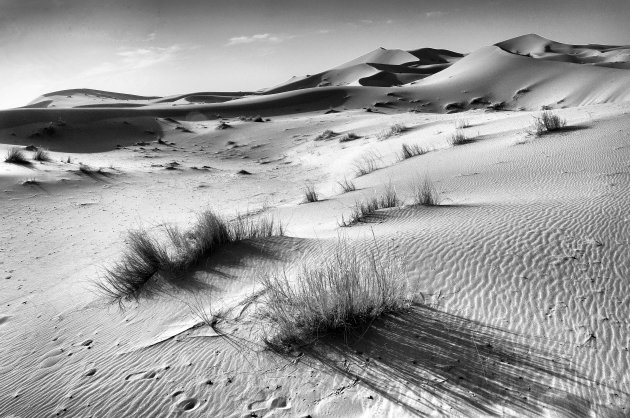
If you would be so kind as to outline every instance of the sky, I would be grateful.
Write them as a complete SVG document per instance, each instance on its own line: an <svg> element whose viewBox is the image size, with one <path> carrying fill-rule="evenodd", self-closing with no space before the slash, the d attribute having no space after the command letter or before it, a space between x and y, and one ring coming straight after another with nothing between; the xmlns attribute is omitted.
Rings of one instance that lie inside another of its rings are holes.
<svg viewBox="0 0 630 418"><path fill-rule="evenodd" d="M378 48L418 49L423 47L444 48L464 53L520 35L534 33L564 43L630 44L630 0L446 0L434 1L410 0L132 0L0 0L0 109L25 105L44 93L71 88L87 88L143 95L161 96L206 91L253 91L282 83L294 75L314 74L339 65Z"/></svg>

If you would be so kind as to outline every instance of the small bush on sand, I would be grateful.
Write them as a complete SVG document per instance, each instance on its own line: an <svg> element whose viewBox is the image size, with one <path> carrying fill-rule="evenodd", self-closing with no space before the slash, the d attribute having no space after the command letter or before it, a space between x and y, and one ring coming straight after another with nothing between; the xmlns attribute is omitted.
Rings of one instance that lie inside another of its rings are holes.
<svg viewBox="0 0 630 418"><path fill-rule="evenodd" d="M340 143L353 141L360 138L360 136L354 133L350 132L351 133L348 133L339 138L339 141Z"/></svg>
<svg viewBox="0 0 630 418"><path fill-rule="evenodd" d="M460 119L456 121L455 125L456 129L463 129L468 128L472 125L471 124L468 120L464 119Z"/></svg>
<svg viewBox="0 0 630 418"><path fill-rule="evenodd" d="M323 336L337 334L347 335L353 331L364 332L375 319L387 314L403 312L413 304L413 294L398 260L383 262L378 249L361 251L351 246L344 240L340 240L333 252L333 256L321 262L303 266L292 279L285 273L263 278L262 283L264 294L261 308L259 312L263 318L269 321L270 328L267 333L266 342L271 348L280 351L287 351L296 345L300 346L311 343Z"/></svg>
<svg viewBox="0 0 630 418"><path fill-rule="evenodd" d="M343 181L339 181L337 182L340 186L342 189L344 193L350 192L356 190L356 187L354 183L346 178L345 177Z"/></svg>
<svg viewBox="0 0 630 418"><path fill-rule="evenodd" d="M412 191L414 205L433 206L437 206L440 202L440 198L438 193L432 181L427 177L421 181L419 180L413 183L411 187Z"/></svg>
<svg viewBox="0 0 630 418"><path fill-rule="evenodd" d="M406 144L402 144L401 151L399 158L400 161L421 155L425 154L429 151L427 149L423 148L416 144L410 145Z"/></svg>
<svg viewBox="0 0 630 418"><path fill-rule="evenodd" d="M347 221L343 215L339 225L339 226L348 227L364 221L372 215L379 209L395 207L399 206L401 202L394 188L390 182L382 196L378 197L375 196L363 202L356 202Z"/></svg>
<svg viewBox="0 0 630 418"><path fill-rule="evenodd" d="M451 146L455 146L467 144L473 142L473 139L467 137L463 129L456 129L455 133L453 134L451 138L450 143Z"/></svg>
<svg viewBox="0 0 630 418"><path fill-rule="evenodd" d="M398 135L408 130L409 129L405 126L397 123L392 125L387 129L380 132L377 137L380 140L384 140L396 135Z"/></svg>
<svg viewBox="0 0 630 418"><path fill-rule="evenodd" d="M534 124L534 132L536 136L541 136L547 133L561 130L566 127L566 120L561 118L557 115L550 111L544 111L537 117L535 117Z"/></svg>
<svg viewBox="0 0 630 418"><path fill-rule="evenodd" d="M51 161L51 158L47 150L42 148L38 148L35 152L33 156L33 160L43 162L47 162Z"/></svg>
<svg viewBox="0 0 630 418"><path fill-rule="evenodd" d="M141 296L159 292L166 284L176 284L177 280L205 259L211 256L222 246L245 239L265 237L284 234L283 227L270 219L261 218L256 220L247 219L239 216L234 221L229 222L209 211L205 211L198 216L197 222L189 231L183 231L176 227L170 226L165 227L166 241L161 241L144 229L130 231L127 238L127 246L120 261L105 270L103 281L97 285L101 293L111 301L121 304L129 300L138 300Z"/></svg>
<svg viewBox="0 0 630 418"><path fill-rule="evenodd" d="M304 189L305 201L305 202L309 203L312 202L316 202L319 200L317 191L315 189L314 185L310 184L306 184Z"/></svg>
<svg viewBox="0 0 630 418"><path fill-rule="evenodd" d="M378 162L380 158L376 153L372 152L368 152L360 158L353 164L355 171L356 176L359 177L370 173L380 168Z"/></svg>
<svg viewBox="0 0 630 418"><path fill-rule="evenodd" d="M339 134L331 130L325 130L325 131L314 138L315 141L328 140L338 135Z"/></svg>
<svg viewBox="0 0 630 418"><path fill-rule="evenodd" d="M8 163L16 164L21 165L28 165L31 163L27 159L25 154L19 147L13 147L8 150L4 161Z"/></svg>

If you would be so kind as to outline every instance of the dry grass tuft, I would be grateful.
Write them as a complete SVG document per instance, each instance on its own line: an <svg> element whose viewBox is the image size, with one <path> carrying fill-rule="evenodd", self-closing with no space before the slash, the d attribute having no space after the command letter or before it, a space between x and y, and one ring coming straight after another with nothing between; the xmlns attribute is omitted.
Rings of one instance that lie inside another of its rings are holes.
<svg viewBox="0 0 630 418"><path fill-rule="evenodd" d="M380 209L396 207L400 205L401 201L398 197L394 187L390 182L382 195L378 197L375 196L363 202L355 202L355 204L348 219L343 216L338 225L342 227L348 227L364 221Z"/></svg>
<svg viewBox="0 0 630 418"><path fill-rule="evenodd" d="M475 141L471 138L467 137L463 129L456 129L456 130L452 136L450 141L450 145L452 146L456 146L468 144Z"/></svg>
<svg viewBox="0 0 630 418"><path fill-rule="evenodd" d="M286 271L280 274L263 278L262 283L264 294L259 312L263 318L269 321L270 327L266 341L271 348L280 351L286 351L297 345L309 344L326 335L341 334L346 335L354 331L365 331L375 319L387 314L402 312L411 306L414 298L399 262L395 261L383 261L378 249L361 251L349 245L347 241L341 239L333 251L333 256L311 266L303 265L294 278L290 278Z"/></svg>
<svg viewBox="0 0 630 418"><path fill-rule="evenodd" d="M4 161L8 163L16 164L21 165L28 165L31 163L27 159L25 154L19 147L13 147L8 150Z"/></svg>
<svg viewBox="0 0 630 418"><path fill-rule="evenodd" d="M416 144L411 145L407 144L402 144L401 148L401 152L398 157L400 161L428 153L429 152L427 149L423 148Z"/></svg>
<svg viewBox="0 0 630 418"><path fill-rule="evenodd" d="M360 138L360 136L354 133L350 132L351 133L348 133L339 138L339 141L340 143L353 141Z"/></svg>
<svg viewBox="0 0 630 418"><path fill-rule="evenodd" d="M534 118L534 127L533 127L535 135L540 137L547 133L561 130L565 128L567 124L566 120L561 118L557 115L550 111L545 110L539 116Z"/></svg>
<svg viewBox="0 0 630 418"><path fill-rule="evenodd" d="M105 270L103 281L96 285L101 293L112 302L116 302L122 306L125 301L137 300L143 296L158 292L166 285L173 284L202 261L211 256L221 247L245 239L266 237L285 234L283 225L275 223L273 219L261 218L254 220L239 216L232 222L227 221L208 210L200 214L195 225L187 232L173 226L165 226L166 241L161 242L144 229L129 231L127 239L127 246L120 261Z"/></svg>
<svg viewBox="0 0 630 418"><path fill-rule="evenodd" d="M426 177L421 182L419 179L411 185L414 206L415 205L432 206L436 206L440 204L440 198L436 188L430 178Z"/></svg>
<svg viewBox="0 0 630 418"><path fill-rule="evenodd" d="M398 135L408 130L408 128L404 125L396 123L392 125L387 129L380 132L377 137L380 140L384 140L396 135Z"/></svg>
<svg viewBox="0 0 630 418"><path fill-rule="evenodd" d="M319 200L317 191L316 190L314 185L312 184L306 184L304 188L305 202L307 203L316 202Z"/></svg>
<svg viewBox="0 0 630 418"><path fill-rule="evenodd" d="M338 135L339 134L331 130L325 130L325 131L314 138L315 141L328 140Z"/></svg>
<svg viewBox="0 0 630 418"><path fill-rule="evenodd" d="M353 165L355 170L356 178L370 173L379 169L379 161L381 158L379 155L373 152L369 152L361 156Z"/></svg>
<svg viewBox="0 0 630 418"><path fill-rule="evenodd" d="M345 177L343 181L339 181L337 182L340 186L342 189L344 193L350 192L356 190L356 187L354 183L346 178Z"/></svg>
<svg viewBox="0 0 630 418"><path fill-rule="evenodd" d="M50 155L46 149L42 148L38 148L35 152L33 156L33 160L43 162L47 162L52 161Z"/></svg>

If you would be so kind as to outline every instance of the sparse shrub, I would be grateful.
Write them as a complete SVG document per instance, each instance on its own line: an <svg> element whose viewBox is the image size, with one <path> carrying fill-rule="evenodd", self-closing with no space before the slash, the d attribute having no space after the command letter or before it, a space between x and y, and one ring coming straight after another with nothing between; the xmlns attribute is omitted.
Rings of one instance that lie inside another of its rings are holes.
<svg viewBox="0 0 630 418"><path fill-rule="evenodd" d="M384 140L396 135L398 135L408 130L409 129L405 126L397 123L392 125L387 129L380 132L377 137L380 140Z"/></svg>
<svg viewBox="0 0 630 418"><path fill-rule="evenodd" d="M315 141L328 140L338 135L339 134L331 130L325 130L325 131L314 138Z"/></svg>
<svg viewBox="0 0 630 418"><path fill-rule="evenodd" d="M8 149L4 162L21 165L28 165L31 163L27 159L25 154L20 148L16 147L12 147Z"/></svg>
<svg viewBox="0 0 630 418"><path fill-rule="evenodd" d="M410 145L406 144L402 144L401 148L401 152L399 156L399 160L403 160L417 156L425 154L429 151L428 150L419 146L418 144L414 144Z"/></svg>
<svg viewBox="0 0 630 418"><path fill-rule="evenodd" d="M471 125L469 121L465 119L460 119L456 121L455 125L456 129L462 129L469 128Z"/></svg>
<svg viewBox="0 0 630 418"><path fill-rule="evenodd" d="M440 201L439 195L432 181L427 177L422 181L418 181L412 184L413 203L416 205L431 206L435 206L439 205Z"/></svg>
<svg viewBox="0 0 630 418"><path fill-rule="evenodd" d="M358 160L354 164L355 172L357 177L365 175L377 170L379 167L378 162L379 158L378 155L373 152L369 152L364 155Z"/></svg>
<svg viewBox="0 0 630 418"><path fill-rule="evenodd" d="M350 132L340 137L339 140L340 143L353 141L360 138L360 136L354 133Z"/></svg>
<svg viewBox="0 0 630 418"><path fill-rule="evenodd" d="M305 201L305 202L309 203L318 201L318 194L313 184L306 184L304 189Z"/></svg>
<svg viewBox="0 0 630 418"><path fill-rule="evenodd" d="M97 170L88 165L83 163L79 163L79 171L85 174L89 175L94 174Z"/></svg>
<svg viewBox="0 0 630 418"><path fill-rule="evenodd" d="M344 193L350 192L356 190L356 187L354 183L346 178L345 177L343 181L338 181L338 183L342 189Z"/></svg>
<svg viewBox="0 0 630 418"><path fill-rule="evenodd" d="M343 215L339 225L339 226L348 227L364 221L379 209L395 207L399 206L401 202L398 198L395 189L390 182L384 194L379 197L374 196L367 200L362 202L357 201L352 209L350 216L347 221Z"/></svg>
<svg viewBox="0 0 630 418"><path fill-rule="evenodd" d="M42 148L38 148L35 152L33 156L33 160L43 162L47 162L51 161L51 158L47 150Z"/></svg>
<svg viewBox="0 0 630 418"><path fill-rule="evenodd" d="M487 108L487 109L497 111L505 110L507 105L504 101L499 101L501 102L495 102L490 104Z"/></svg>
<svg viewBox="0 0 630 418"><path fill-rule="evenodd" d="M345 335L352 331L364 331L374 320L383 315L403 311L411 306L414 296L398 260L390 261L382 261L378 248L373 251L360 251L352 247L345 240L340 240L333 252L333 256L312 265L304 265L294 278L289 278L286 271L281 274L264 277L262 281L263 299L259 312L263 319L268 320L271 328L268 332L266 342L271 348L282 351L296 345L307 344L323 336L338 333Z"/></svg>
<svg viewBox="0 0 630 418"><path fill-rule="evenodd" d="M557 115L550 111L543 111L539 117L535 117L534 122L534 131L536 136L541 136L549 132L559 131L566 127L566 120L561 118Z"/></svg>
<svg viewBox="0 0 630 418"><path fill-rule="evenodd" d="M269 219L261 218L256 221L239 216L233 222L229 222L209 211L200 213L196 224L188 231L183 231L176 227L170 226L165 227L166 242L161 242L144 229L130 231L127 240L127 247L120 261L104 271L104 281L97 285L102 294L112 301L121 304L128 300L137 300L143 295L158 292L167 284L176 285L183 275L216 252L220 247L244 239L265 237L284 234L283 226Z"/></svg>
<svg viewBox="0 0 630 418"><path fill-rule="evenodd" d="M473 139L467 137L463 129L456 129L451 138L450 143L453 146L455 146L467 144L473 142Z"/></svg>

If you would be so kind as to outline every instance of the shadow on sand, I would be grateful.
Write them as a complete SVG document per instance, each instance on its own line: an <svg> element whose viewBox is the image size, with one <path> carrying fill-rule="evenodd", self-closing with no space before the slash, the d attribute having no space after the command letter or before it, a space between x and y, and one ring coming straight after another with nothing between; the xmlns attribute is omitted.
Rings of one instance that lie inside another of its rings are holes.
<svg viewBox="0 0 630 418"><path fill-rule="evenodd" d="M414 306L409 313L376 321L364 335L322 339L306 350L307 357L373 390L379 395L405 407L409 412L423 416L433 411L459 416L494 416L503 414L521 416L541 416L543 412L551 410L564 417L583 417L590 413L590 402L557 388L571 387L573 393L579 393L590 383L574 369L568 360L555 353L540 349L529 339L425 306Z"/></svg>

